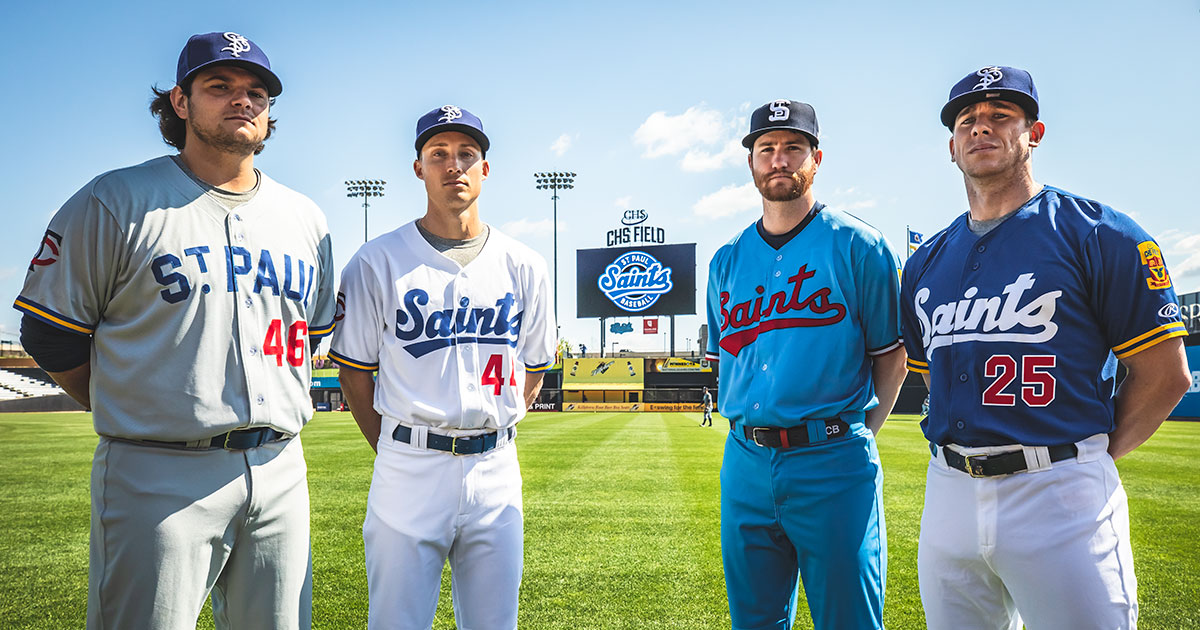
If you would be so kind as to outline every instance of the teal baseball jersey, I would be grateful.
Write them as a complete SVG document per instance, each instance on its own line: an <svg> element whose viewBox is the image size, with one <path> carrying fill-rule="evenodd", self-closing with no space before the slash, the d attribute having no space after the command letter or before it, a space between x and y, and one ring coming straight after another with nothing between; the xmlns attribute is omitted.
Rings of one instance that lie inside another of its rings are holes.
<svg viewBox="0 0 1200 630"><path fill-rule="evenodd" d="M794 237L777 251L766 243L753 224L716 252L709 266L707 359L719 361L722 415L747 426L797 426L806 418L831 418L847 412L859 414L877 405L871 374L872 357L892 351L901 344L898 306L900 261L887 241L877 230L846 212L824 208Z"/></svg>

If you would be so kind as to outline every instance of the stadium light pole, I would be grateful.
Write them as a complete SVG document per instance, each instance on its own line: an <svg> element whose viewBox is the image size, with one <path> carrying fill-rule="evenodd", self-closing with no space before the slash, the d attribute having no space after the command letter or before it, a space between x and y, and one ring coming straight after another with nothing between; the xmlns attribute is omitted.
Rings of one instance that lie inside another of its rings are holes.
<svg viewBox="0 0 1200 630"><path fill-rule="evenodd" d="M367 215L369 207L369 199L372 197L380 197L384 196L384 187L387 181L381 180L346 180L345 184L347 188L347 197L362 197L363 201L364 215L364 242L368 241L367 220Z"/></svg>
<svg viewBox="0 0 1200 630"><path fill-rule="evenodd" d="M554 277L554 310L556 325L561 328L561 322L558 315L557 251L557 210L558 190L574 189L575 172L538 172L534 173L536 188L540 190L547 189L552 191L553 213L554 251L553 255Z"/></svg>

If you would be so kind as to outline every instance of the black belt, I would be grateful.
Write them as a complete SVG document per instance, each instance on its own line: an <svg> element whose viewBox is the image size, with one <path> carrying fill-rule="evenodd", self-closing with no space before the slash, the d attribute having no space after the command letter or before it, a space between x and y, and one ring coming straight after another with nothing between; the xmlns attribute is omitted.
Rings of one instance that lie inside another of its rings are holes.
<svg viewBox="0 0 1200 630"><path fill-rule="evenodd" d="M109 437L111 439L134 444L183 450L214 450L218 449L233 450L245 450L258 447L268 443L290 438L293 436L278 431L269 427L254 428L231 431L208 439L189 442L161 441L155 440L121 438Z"/></svg>
<svg viewBox="0 0 1200 630"><path fill-rule="evenodd" d="M1024 453L1020 450L994 455L964 455L944 447L940 447L947 464L951 467L968 474L973 477L987 477L1005 475L1026 471L1028 467ZM1079 451L1074 443L1047 447L1051 463L1076 457Z"/></svg>
<svg viewBox="0 0 1200 630"><path fill-rule="evenodd" d="M457 455L481 454L496 448L501 431L484 434L464 437L456 437L437 434L431 432L427 433L426 448L448 452ZM392 434L393 440L407 443L411 443L412 428L399 423ZM515 428L511 427L502 431L511 440L515 434Z"/></svg>
<svg viewBox="0 0 1200 630"><path fill-rule="evenodd" d="M803 446L844 438L850 436L850 424L837 418L831 419L808 419L805 425L790 428L772 427L743 427L743 433L746 438L763 447L784 448ZM811 440L808 427L808 423L818 423L820 432L824 434L825 439Z"/></svg>

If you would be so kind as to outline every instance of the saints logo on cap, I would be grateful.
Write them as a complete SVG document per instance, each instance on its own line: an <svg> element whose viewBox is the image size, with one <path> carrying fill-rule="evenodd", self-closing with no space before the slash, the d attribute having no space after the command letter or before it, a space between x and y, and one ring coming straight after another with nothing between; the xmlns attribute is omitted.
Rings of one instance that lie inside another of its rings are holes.
<svg viewBox="0 0 1200 630"><path fill-rule="evenodd" d="M446 105L441 108L443 115L437 119L440 122L450 122L457 119L462 118L462 111L458 107L451 105Z"/></svg>
<svg viewBox="0 0 1200 630"><path fill-rule="evenodd" d="M990 66L978 70L976 74L981 77L980 81L971 89L973 90L985 89L993 83L999 81L1003 78L1003 74L1000 68L996 66Z"/></svg>
<svg viewBox="0 0 1200 630"><path fill-rule="evenodd" d="M240 57L240 53L251 51L251 46L249 42L245 37L233 32L226 32L223 35L226 40L230 42L230 45L220 50L225 51L229 51L233 57Z"/></svg>
<svg viewBox="0 0 1200 630"><path fill-rule="evenodd" d="M789 100L775 100L768 106L772 114L768 117L768 121L775 121L786 120L790 117Z"/></svg>

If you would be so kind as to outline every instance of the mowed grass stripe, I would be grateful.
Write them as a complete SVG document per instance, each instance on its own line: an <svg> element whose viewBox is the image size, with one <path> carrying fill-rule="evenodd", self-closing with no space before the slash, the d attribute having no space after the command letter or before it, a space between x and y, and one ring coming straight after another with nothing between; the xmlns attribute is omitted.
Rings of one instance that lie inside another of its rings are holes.
<svg viewBox="0 0 1200 630"><path fill-rule="evenodd" d="M522 464L526 479L526 570L522 593L522 623L534 628L617 627L639 618L639 627L666 628L694 628L708 625L682 612L714 599L709 592L696 596L702 570L695 561L701 553L695 542L695 529L679 518L689 512L679 473L669 451L668 427L662 415L647 413L616 416L607 423L569 432L583 443L598 444L584 457L575 457L569 452L522 450ZM550 469L556 476L542 484L528 482ZM550 462L563 456L576 461L568 470ZM711 614L719 615L724 603L718 601Z"/></svg>

